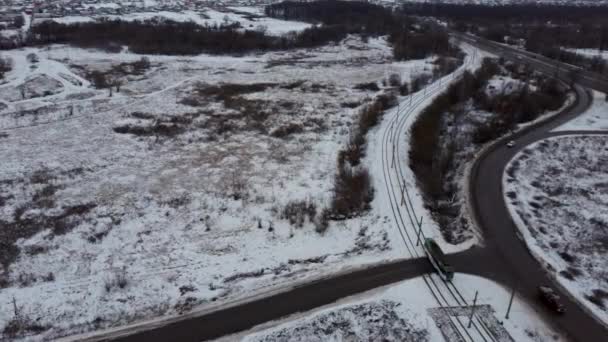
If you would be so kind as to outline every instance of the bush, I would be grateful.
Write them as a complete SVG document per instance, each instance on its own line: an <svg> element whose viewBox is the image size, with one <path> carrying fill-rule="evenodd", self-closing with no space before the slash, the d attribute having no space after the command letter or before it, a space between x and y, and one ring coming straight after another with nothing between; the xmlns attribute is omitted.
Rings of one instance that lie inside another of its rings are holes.
<svg viewBox="0 0 608 342"><path fill-rule="evenodd" d="M402 81L400 75L394 73L390 75L388 79L388 84L392 87L398 87L401 85Z"/></svg>
<svg viewBox="0 0 608 342"><path fill-rule="evenodd" d="M380 89L377 83L378 82L370 82L366 83L363 83L355 85L354 88L360 90L377 91L381 90Z"/></svg>
<svg viewBox="0 0 608 342"><path fill-rule="evenodd" d="M284 126L282 126L276 129L272 132L271 131L271 136L275 137L276 138L284 138L292 134L298 133L302 133L304 130L301 124L291 123Z"/></svg>
<svg viewBox="0 0 608 342"><path fill-rule="evenodd" d="M105 281L104 286L106 291L109 292L116 288L123 289L128 285L128 280L126 270L127 269L123 267L123 268L119 270L115 270Z"/></svg>
<svg viewBox="0 0 608 342"><path fill-rule="evenodd" d="M365 211L370 209L370 204L373 198L373 188L371 184L371 179L367 170L359 168L355 169L348 167L339 167L334 183L333 196L331 206L332 219L344 219L354 217Z"/></svg>
<svg viewBox="0 0 608 342"><path fill-rule="evenodd" d="M3 79L6 73L12 70L12 62L10 59L6 58L0 57L0 79Z"/></svg>
<svg viewBox="0 0 608 342"><path fill-rule="evenodd" d="M329 209L326 208L322 210L322 212L315 219L314 223L315 227L315 231L320 234L324 234L327 230L329 226L329 219L331 214Z"/></svg>
<svg viewBox="0 0 608 342"><path fill-rule="evenodd" d="M316 204L309 200L305 201L301 200L299 201L292 201L288 203L283 209L280 214L280 218L288 220L290 224L298 228L302 228L307 217L308 217L309 222L313 222L315 218L317 213Z"/></svg>

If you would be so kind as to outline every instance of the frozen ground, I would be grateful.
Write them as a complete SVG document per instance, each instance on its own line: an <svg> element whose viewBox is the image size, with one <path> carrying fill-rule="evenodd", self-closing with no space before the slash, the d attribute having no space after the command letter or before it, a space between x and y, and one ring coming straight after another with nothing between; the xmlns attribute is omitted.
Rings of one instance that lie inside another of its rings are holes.
<svg viewBox="0 0 608 342"><path fill-rule="evenodd" d="M247 332L222 338L217 342L238 341L405 341L420 342L429 341L438 342L442 341L453 342L459 341L459 335L467 336L467 340L481 341L482 339L475 327L467 328L471 307L462 306L440 307L425 286L423 279L417 278L345 299L338 302L316 310L259 326ZM504 319L509 299L509 291L493 282L477 277L457 273L454 284L460 289L464 289L462 295L471 304L476 290L479 291L476 308L475 325L481 329L482 323L492 335L495 341L506 342L558 341L563 340L545 324L537 314L516 296L508 319ZM487 333L483 333L486 339L490 339Z"/></svg>
<svg viewBox="0 0 608 342"><path fill-rule="evenodd" d="M586 112L574 119L562 125L553 131L581 130L608 130L608 106L607 95L599 91L592 90L593 96L593 101L591 107Z"/></svg>
<svg viewBox="0 0 608 342"><path fill-rule="evenodd" d="M391 73L399 73L406 80L412 75L431 71L430 61L393 62L391 51L383 39L371 39L367 44L352 36L337 46L236 58L204 55L190 58L149 56L152 66L141 75L124 75L121 91L108 98L108 91L91 88L86 71L111 69L118 64L136 62L141 56L129 54L109 54L60 46L42 49L8 51L16 64L5 88L18 86L31 74L43 74L62 83L64 90L56 94L8 103L0 115L0 216L3 242L0 326L6 329L14 322L13 297L27 332L37 339L48 339L67 334L113 326L151 317L176 314L201 306L208 307L302 280L329 275L337 271L403 257L391 215L376 197L372 210L362 217L332 223L325 234L316 233L312 222L330 198L337 151L346 142L355 111L376 94L353 86L384 78ZM33 70L26 56L32 52L39 57Z"/></svg>
<svg viewBox="0 0 608 342"><path fill-rule="evenodd" d="M598 57L598 56L604 59L608 59L608 51L601 51L598 49L579 49L567 48L565 50L578 54L588 57Z"/></svg>
<svg viewBox="0 0 608 342"><path fill-rule="evenodd" d="M87 22L103 18L127 20L145 20L159 17L181 22L191 21L201 25L217 25L228 24L238 22L245 29L264 29L270 34L280 35L292 31L299 31L312 26L308 23L293 21L286 21L267 17L264 15L262 7L230 7L228 8L216 9L209 8L199 12L191 10L187 10L180 12L163 11L147 12L139 12L119 15L87 16L69 16L51 19L57 22L64 23ZM50 20L48 19L39 19L34 21L34 24L43 20Z"/></svg>
<svg viewBox="0 0 608 342"><path fill-rule="evenodd" d="M504 190L508 207L530 250L571 294L586 306L603 321L608 323L608 174L605 169L608 164L608 137L601 135L574 135L562 137L554 137L529 146L515 156L509 165L503 179Z"/></svg>

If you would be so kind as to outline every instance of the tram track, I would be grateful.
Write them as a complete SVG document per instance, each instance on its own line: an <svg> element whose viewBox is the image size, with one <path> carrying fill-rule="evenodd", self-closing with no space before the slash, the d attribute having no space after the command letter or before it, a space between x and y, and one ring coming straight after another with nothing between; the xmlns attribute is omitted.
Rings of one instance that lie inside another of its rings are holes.
<svg viewBox="0 0 608 342"><path fill-rule="evenodd" d="M450 75L444 77L415 94L410 94L409 104L399 108L390 120L390 123L383 133L382 140L383 168L383 175L392 211L398 229L407 251L411 258L424 257L424 251L420 252L417 248L418 242L426 238L424 231L416 232L417 216L408 189L402 163L397 162L400 143L405 139L399 139L406 135L404 129L408 128L407 124L411 114L432 96L441 93L450 84L447 79L461 76L470 64L474 62L475 54L467 57L461 68ZM468 303L462 294L454 284L440 276L426 274L422 276L425 284L440 307L444 308L468 306ZM480 318L474 315L472 326L484 342L497 341ZM460 330L452 320L453 328L463 341L476 341L468 330L460 317L454 316ZM406 207L407 219L402 212L402 206ZM407 220L414 231L407 228ZM399 195L395 191L395 184L399 189ZM412 233L418 241L414 244ZM441 83L444 78L447 82ZM392 168L395 174L390 173Z"/></svg>

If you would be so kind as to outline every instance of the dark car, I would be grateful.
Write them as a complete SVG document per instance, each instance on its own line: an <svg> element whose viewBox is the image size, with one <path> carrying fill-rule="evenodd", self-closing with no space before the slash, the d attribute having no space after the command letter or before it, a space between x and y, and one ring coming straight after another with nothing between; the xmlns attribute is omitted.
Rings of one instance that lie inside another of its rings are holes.
<svg viewBox="0 0 608 342"><path fill-rule="evenodd" d="M543 302L550 308L560 314L565 313L565 309L560 302L560 297L551 287L545 286L539 286L539 294Z"/></svg>

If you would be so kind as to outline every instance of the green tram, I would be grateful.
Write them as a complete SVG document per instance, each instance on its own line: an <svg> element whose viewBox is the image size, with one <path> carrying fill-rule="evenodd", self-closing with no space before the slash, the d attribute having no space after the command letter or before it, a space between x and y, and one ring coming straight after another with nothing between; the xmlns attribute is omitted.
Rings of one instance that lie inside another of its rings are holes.
<svg viewBox="0 0 608 342"><path fill-rule="evenodd" d="M446 261L445 255L439 246L434 239L430 238L426 238L424 244L424 249L430 261L433 266L437 271L441 277L447 281L451 281L453 279L454 271L453 267Z"/></svg>

